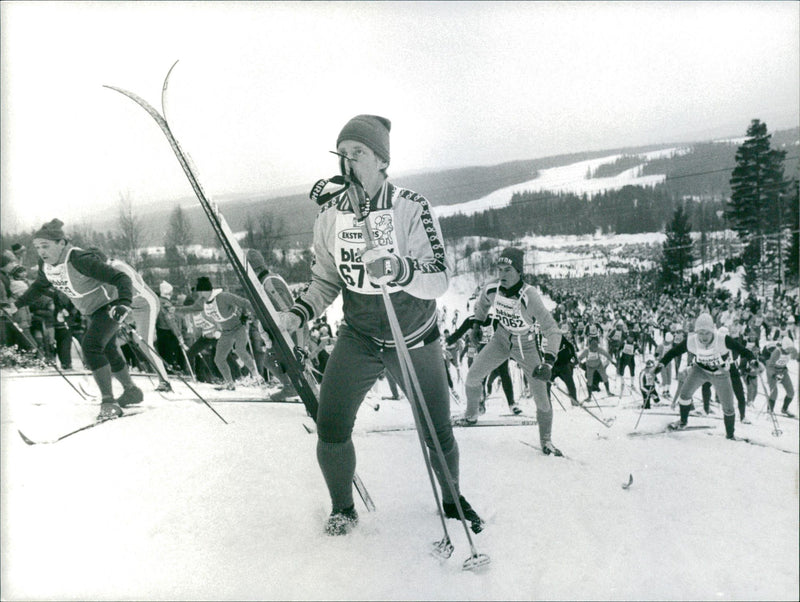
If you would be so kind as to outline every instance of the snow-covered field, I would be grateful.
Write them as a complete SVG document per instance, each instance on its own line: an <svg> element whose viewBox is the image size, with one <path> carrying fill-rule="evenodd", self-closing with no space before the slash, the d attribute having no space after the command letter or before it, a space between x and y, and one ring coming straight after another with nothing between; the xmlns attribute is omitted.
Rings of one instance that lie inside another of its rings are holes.
<svg viewBox="0 0 800 602"><path fill-rule="evenodd" d="M352 535L334 539L321 534L329 509L327 492L315 460L315 439L302 425L311 425L300 403L255 403L262 391L242 389L223 395L207 385L195 386L229 424L225 424L177 380L169 400L154 392L147 377L137 376L146 393L143 413L89 429L54 444L26 445L16 432L17 428L33 439L52 439L94 419L97 402L81 400L59 376L25 376L6 371L2 375L2 600L407 600L616 599L797 600L798 594L798 421L778 416L783 435L772 436L773 425L766 413L758 415L763 395L749 411L753 424L737 425L737 433L765 446L726 441L717 405L712 418L690 418L691 423L712 426L711 430L630 437L629 432L657 431L672 419L667 408L645 412L637 429L638 408L634 397L602 399L594 414L616 419L608 429L561 396L565 410L556 404L553 438L569 458L549 458L521 442L539 443L535 425L458 429L463 493L488 522L484 532L472 536L476 552L490 555L492 563L474 574L460 568L472 552L459 522L446 521L456 552L445 562L428 555L430 544L443 536L415 431L369 432L373 428L413 424L408 402L381 400L387 385L381 381L359 412L355 435L359 472L378 508L370 514L358 500L361 523ZM505 401L496 395L488 399L486 419L508 412ZM522 407L533 415L533 401L522 399ZM622 489L631 474L633 485Z"/></svg>
<svg viewBox="0 0 800 602"><path fill-rule="evenodd" d="M528 181L499 189L479 199L462 203L437 207L436 212L439 217L451 215L458 213L467 215L478 212L509 205L514 193L526 191L546 191L593 195L604 190L616 190L628 185L653 186L665 181L665 175L640 175L641 167L648 161L687 152L686 148L670 148L636 155L642 159L641 164L612 177L586 178L587 172L596 170L599 166L612 163L623 156L618 154L577 162L563 166L540 170L538 177Z"/></svg>

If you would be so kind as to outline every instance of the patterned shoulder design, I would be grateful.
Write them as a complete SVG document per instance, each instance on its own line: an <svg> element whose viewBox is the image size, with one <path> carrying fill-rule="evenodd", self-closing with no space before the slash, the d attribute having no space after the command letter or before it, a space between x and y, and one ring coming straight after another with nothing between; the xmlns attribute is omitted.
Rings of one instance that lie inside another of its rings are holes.
<svg viewBox="0 0 800 602"><path fill-rule="evenodd" d="M407 189L402 188L398 188L398 195L402 198L415 202L421 203L427 206L429 203L425 197L417 193Z"/></svg>
<svg viewBox="0 0 800 602"><path fill-rule="evenodd" d="M342 192L321 205L319 210L318 215L324 213L332 208L343 209L346 202L346 195L343 190Z"/></svg>

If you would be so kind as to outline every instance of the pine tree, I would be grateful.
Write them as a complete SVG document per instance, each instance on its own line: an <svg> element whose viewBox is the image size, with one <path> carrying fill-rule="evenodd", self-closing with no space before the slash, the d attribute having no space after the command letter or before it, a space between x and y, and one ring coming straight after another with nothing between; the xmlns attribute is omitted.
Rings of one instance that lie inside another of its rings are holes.
<svg viewBox="0 0 800 602"><path fill-rule="evenodd" d="M662 267L661 278L663 284L683 286L684 272L692 267L694 260L692 250L691 227L683 204L679 204L675 210L671 221L666 232L666 239L663 245Z"/></svg>
<svg viewBox="0 0 800 602"><path fill-rule="evenodd" d="M776 278L779 272L778 266L783 254L782 240L779 234L785 225L786 217L781 201L786 187L783 177L783 163L787 152L772 149L766 124L754 119L747 130L747 139L736 151L736 165L730 177L731 194L726 213L732 227L749 249L743 257L746 271L750 272L749 279L754 282L761 280L763 286L767 278ZM767 237L771 235L771 242L767 244Z"/></svg>
<svg viewBox="0 0 800 602"><path fill-rule="evenodd" d="M786 270L784 280L797 282L800 260L800 182L795 179L790 181L787 187L787 193L784 198L784 202L787 212L787 217L785 225L790 231L790 242L785 264Z"/></svg>

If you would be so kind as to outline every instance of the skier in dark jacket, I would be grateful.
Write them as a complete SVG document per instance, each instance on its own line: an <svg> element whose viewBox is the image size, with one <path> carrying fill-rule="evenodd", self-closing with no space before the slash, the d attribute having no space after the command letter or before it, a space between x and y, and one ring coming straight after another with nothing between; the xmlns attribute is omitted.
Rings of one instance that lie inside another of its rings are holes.
<svg viewBox="0 0 800 602"><path fill-rule="evenodd" d="M132 282L127 275L102 262L92 253L73 246L63 232L63 222L55 218L41 227L33 236L33 243L40 257L38 276L31 286L16 302L18 306L27 305L43 294L53 295L53 289L63 292L89 321L82 342L84 360L101 392L101 406L98 419L115 418L122 415L122 407L142 402L143 392L133 384L125 361L117 345L117 333L120 325L130 312L133 294ZM122 384L124 391L118 399L113 398L112 376Z"/></svg>

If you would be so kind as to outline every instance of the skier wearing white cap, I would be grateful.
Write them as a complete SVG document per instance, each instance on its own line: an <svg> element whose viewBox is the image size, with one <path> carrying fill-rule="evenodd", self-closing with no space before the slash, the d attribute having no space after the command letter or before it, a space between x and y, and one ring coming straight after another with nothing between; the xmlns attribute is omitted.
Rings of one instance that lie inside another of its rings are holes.
<svg viewBox="0 0 800 602"><path fill-rule="evenodd" d="M679 390L680 421L672 424L671 428L680 429L686 427L691 406L693 394L703 383L709 382L714 386L723 409L726 437L734 440L735 418L734 396L729 368L732 358L731 350L750 360L755 359L751 351L746 348L724 332L720 332L715 325L710 313L701 313L695 322L694 331L681 342L672 347L656 364L656 373L659 373L668 362L688 352L694 356L693 363L688 367L686 377Z"/></svg>

